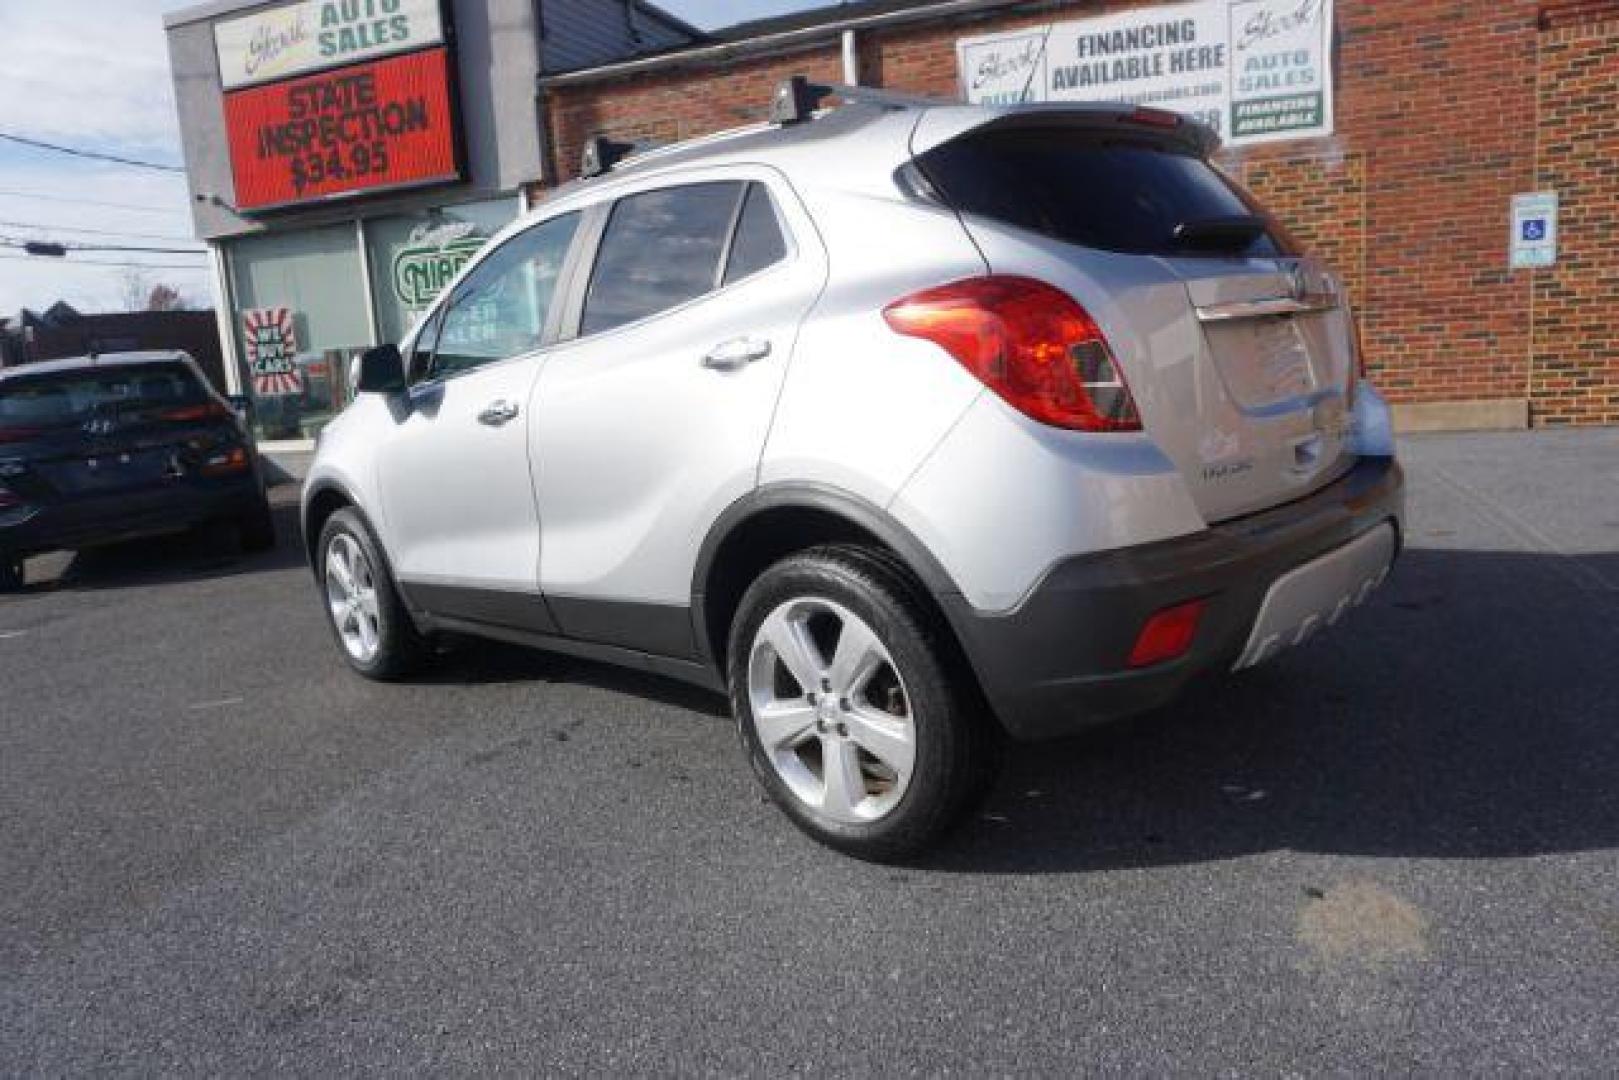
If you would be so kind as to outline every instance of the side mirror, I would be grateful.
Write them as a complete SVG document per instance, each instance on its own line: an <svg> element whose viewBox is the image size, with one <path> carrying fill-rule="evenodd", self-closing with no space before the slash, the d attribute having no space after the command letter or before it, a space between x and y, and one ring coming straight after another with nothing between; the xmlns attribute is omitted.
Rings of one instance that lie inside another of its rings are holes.
<svg viewBox="0 0 1619 1080"><path fill-rule="evenodd" d="M371 348L360 354L358 362L358 376L356 380L356 390L361 393L393 393L404 389L406 385L403 359L396 345L386 344Z"/></svg>

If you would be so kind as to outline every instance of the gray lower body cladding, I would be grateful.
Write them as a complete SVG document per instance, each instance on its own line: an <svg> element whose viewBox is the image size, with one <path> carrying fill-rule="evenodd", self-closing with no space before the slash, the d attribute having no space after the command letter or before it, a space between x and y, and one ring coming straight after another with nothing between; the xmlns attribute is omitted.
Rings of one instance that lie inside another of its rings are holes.
<svg viewBox="0 0 1619 1080"><path fill-rule="evenodd" d="M994 709L1013 737L1030 740L1061 736L1166 704L1201 673L1228 670L1240 659L1269 590L1283 575L1390 524L1398 537L1403 506L1403 472L1393 458L1363 458L1343 478L1302 500L1219 525L1183 539L1069 559L1053 567L1015 610L990 616L974 611L959 595L940 598ZM1207 601L1191 648L1176 660L1140 669L1129 668L1129 656L1144 623L1159 610L1196 599Z"/></svg>

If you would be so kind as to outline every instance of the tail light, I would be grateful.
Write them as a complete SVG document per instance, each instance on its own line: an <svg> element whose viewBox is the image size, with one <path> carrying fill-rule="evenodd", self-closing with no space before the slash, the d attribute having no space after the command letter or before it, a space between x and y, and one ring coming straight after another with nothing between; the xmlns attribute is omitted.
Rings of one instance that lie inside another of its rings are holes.
<svg viewBox="0 0 1619 1080"><path fill-rule="evenodd" d="M1349 317L1352 333L1352 342L1354 351L1345 400L1348 408L1353 409L1356 399L1360 382L1367 377L1366 362L1360 323L1360 319L1351 311Z"/></svg>
<svg viewBox="0 0 1619 1080"><path fill-rule="evenodd" d="M0 510L12 509L12 508L23 505L23 498L7 487L0 485Z"/></svg>
<svg viewBox="0 0 1619 1080"><path fill-rule="evenodd" d="M1091 316L1071 297L1049 284L1021 277L991 276L964 280L915 293L888 306L883 313L888 325L898 333L927 340L941 346L979 380L1028 417L1053 426L1091 432L1137 431L1142 427L1136 406L1103 334Z"/></svg>
<svg viewBox="0 0 1619 1080"><path fill-rule="evenodd" d="M1133 110L1125 119L1129 122L1145 126L1164 128L1177 128L1182 122L1182 116L1172 111L1141 106Z"/></svg>
<svg viewBox="0 0 1619 1080"><path fill-rule="evenodd" d="M222 404L210 401L204 404L180 407L166 410L159 415L161 420L174 422L190 422L228 418L234 415L230 409Z"/></svg>
<svg viewBox="0 0 1619 1080"><path fill-rule="evenodd" d="M1199 599L1158 611L1144 624L1128 660L1129 668L1140 668L1166 662L1184 655L1191 647L1206 604L1205 600Z"/></svg>
<svg viewBox="0 0 1619 1080"><path fill-rule="evenodd" d="M25 442L39 437L45 433L45 429L32 427L0 427L0 444L20 442Z"/></svg>
<svg viewBox="0 0 1619 1080"><path fill-rule="evenodd" d="M248 469L249 463L245 448L239 445L223 449L211 454L203 463L199 471L205 476L217 476L241 472Z"/></svg>

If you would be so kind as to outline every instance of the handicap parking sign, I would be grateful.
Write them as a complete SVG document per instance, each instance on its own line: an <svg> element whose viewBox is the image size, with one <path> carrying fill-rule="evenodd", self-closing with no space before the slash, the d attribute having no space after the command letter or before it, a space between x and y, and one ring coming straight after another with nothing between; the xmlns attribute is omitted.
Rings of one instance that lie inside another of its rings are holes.
<svg viewBox="0 0 1619 1080"><path fill-rule="evenodd" d="M1515 269L1552 267L1556 264L1558 253L1558 196L1556 192L1540 192L1516 195L1512 203L1512 231L1510 235L1510 265Z"/></svg>

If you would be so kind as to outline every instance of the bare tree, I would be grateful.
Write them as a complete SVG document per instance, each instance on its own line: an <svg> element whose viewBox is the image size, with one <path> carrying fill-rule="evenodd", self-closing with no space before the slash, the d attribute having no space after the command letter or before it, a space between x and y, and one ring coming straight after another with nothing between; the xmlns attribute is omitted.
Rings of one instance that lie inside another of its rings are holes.
<svg viewBox="0 0 1619 1080"><path fill-rule="evenodd" d="M150 275L145 269L131 266L125 269L121 275L120 298L123 310L133 312L146 311L153 287Z"/></svg>
<svg viewBox="0 0 1619 1080"><path fill-rule="evenodd" d="M153 311L157 312L187 310L188 304L178 288L170 284L153 280L153 275L144 267L127 267L122 274L119 295L123 310L131 312Z"/></svg>
<svg viewBox="0 0 1619 1080"><path fill-rule="evenodd" d="M157 312L180 311L186 309L187 305L185 299L175 287L160 282L151 289L146 305L145 310Z"/></svg>

